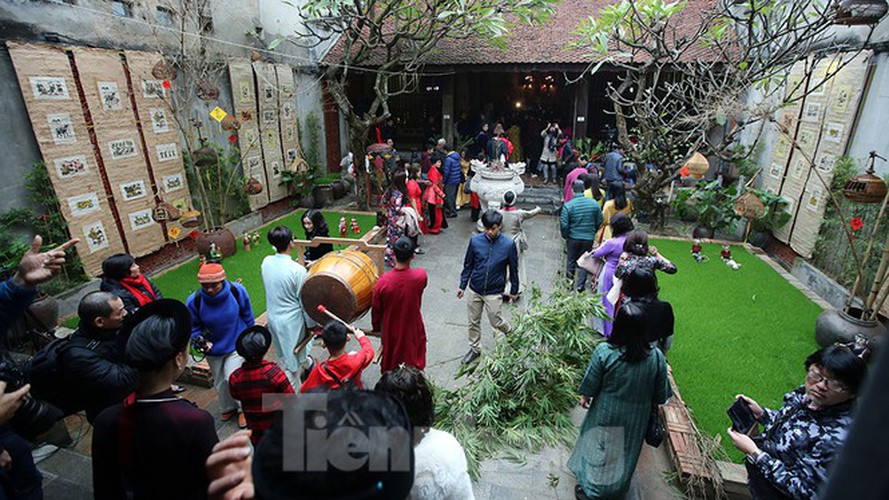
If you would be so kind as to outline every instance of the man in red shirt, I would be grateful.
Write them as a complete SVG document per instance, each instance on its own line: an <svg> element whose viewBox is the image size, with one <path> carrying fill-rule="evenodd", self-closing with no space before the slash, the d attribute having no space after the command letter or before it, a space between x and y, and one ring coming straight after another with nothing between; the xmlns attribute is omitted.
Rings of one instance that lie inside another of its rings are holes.
<svg viewBox="0 0 889 500"><path fill-rule="evenodd" d="M266 430L270 428L274 420L274 411L263 411L263 393L293 394L294 391L285 372L275 362L263 360L272 342L270 331L263 326L255 325L242 331L236 341L236 352L245 359L241 367L234 371L229 380L230 393L233 398L240 401L247 425L252 432L251 439L254 445L258 444Z"/></svg>
<svg viewBox="0 0 889 500"><path fill-rule="evenodd" d="M322 345L330 352L327 360L315 365L299 391L304 393L315 388L337 389L353 383L358 389L363 389L360 377L362 372L372 361L374 354L374 350L370 341L360 329L349 327L337 321L332 320L325 324L321 335L322 339ZM346 352L345 347L348 340L348 335L350 328L361 346L360 352Z"/></svg>
<svg viewBox="0 0 889 500"><path fill-rule="evenodd" d="M372 307L372 325L374 331L382 332L382 351L381 372L386 372L403 364L423 370L426 364L426 335L421 310L423 292L427 284L427 273L423 268L412 269L410 264L414 256L414 245L410 238L402 236L393 244L393 252L396 259L396 266L390 271L381 276L374 287Z"/></svg>

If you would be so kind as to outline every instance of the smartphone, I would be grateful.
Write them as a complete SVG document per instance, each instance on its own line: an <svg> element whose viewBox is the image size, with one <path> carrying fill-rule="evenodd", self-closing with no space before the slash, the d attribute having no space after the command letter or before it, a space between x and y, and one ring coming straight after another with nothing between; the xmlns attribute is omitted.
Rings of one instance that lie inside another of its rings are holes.
<svg viewBox="0 0 889 500"><path fill-rule="evenodd" d="M732 427L735 431L746 434L754 427L756 420L752 410L746 402L741 398L739 398L728 408L727 413L732 422Z"/></svg>

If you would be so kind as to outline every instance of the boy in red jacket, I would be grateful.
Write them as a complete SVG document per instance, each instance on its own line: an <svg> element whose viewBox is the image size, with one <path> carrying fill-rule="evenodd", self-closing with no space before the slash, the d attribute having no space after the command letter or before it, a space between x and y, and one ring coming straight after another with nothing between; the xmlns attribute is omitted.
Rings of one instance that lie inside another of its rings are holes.
<svg viewBox="0 0 889 500"><path fill-rule="evenodd" d="M236 341L236 352L245 359L241 367L234 371L229 380L230 393L233 398L240 401L247 426L252 431L251 440L254 445L258 444L266 430L270 428L274 420L274 411L263 411L263 393L291 394L295 392L285 373L275 362L263 360L271 345L271 335L267 327L256 325L246 329L240 333Z"/></svg>
<svg viewBox="0 0 889 500"><path fill-rule="evenodd" d="M308 377L301 387L303 393L316 388L336 389L352 383L359 389L363 388L360 378L362 372L372 361L374 354L374 350L370 341L361 330L353 327L348 327L337 321L329 321L324 327L321 335L322 339L322 345L330 352L327 361L315 365ZM357 352L347 353L345 349L350 328L361 346L361 350Z"/></svg>

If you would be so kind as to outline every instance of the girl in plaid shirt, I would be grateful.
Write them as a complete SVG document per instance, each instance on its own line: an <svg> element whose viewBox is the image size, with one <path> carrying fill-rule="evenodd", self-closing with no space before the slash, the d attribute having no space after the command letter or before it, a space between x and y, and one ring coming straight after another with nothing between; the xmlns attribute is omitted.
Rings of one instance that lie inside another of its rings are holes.
<svg viewBox="0 0 889 500"><path fill-rule="evenodd" d="M245 359L242 366L233 372L229 380L230 393L232 397L240 401L248 426L251 431L251 441L255 446L259 443L265 431L270 428L274 420L274 414L280 407L280 401L270 410L263 410L263 394L271 393L284 394L295 393L284 371L274 362L263 359L271 344L271 335L267 327L256 325L241 332L236 342L236 352Z"/></svg>

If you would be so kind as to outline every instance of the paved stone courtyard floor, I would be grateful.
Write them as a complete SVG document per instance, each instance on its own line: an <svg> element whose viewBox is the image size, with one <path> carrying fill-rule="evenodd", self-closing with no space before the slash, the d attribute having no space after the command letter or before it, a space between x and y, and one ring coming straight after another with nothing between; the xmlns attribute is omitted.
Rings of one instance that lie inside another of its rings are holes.
<svg viewBox="0 0 889 500"><path fill-rule="evenodd" d="M415 259L414 266L425 268L429 275L429 283L423 299L423 311L428 340L426 374L438 384L452 389L465 380L454 380L460 361L468 349L466 303L456 298L459 276L468 238L475 232L467 210L461 210L457 219L449 219L450 228L440 235L421 237L421 246L427 251ZM481 477L474 487L476 499L574 499L574 477L565 467L570 451L567 447L528 451L526 463L521 465L502 459L487 460L482 465ZM47 499L92 499L92 484L90 454L91 428L81 417L70 417L67 424L73 437L81 436L76 445L59 451L37 465L44 474L44 490ZM538 284L544 291L549 290L562 267L564 259L557 218L550 216L541 215L524 223L529 236L530 247L526 256L528 280ZM644 446L628 498L651 500L675 498L681 495L669 480L674 476L665 446L656 449ZM238 430L235 422L221 422L218 418L218 407L214 391L190 386L183 395L216 416L219 436L223 439ZM379 366L372 364L364 373L364 384L371 388L379 378ZM484 318L482 324L483 350L494 342L490 326ZM584 415L579 407L573 411L573 419L579 425ZM370 327L369 313L356 324L361 327ZM317 345L312 354L321 360L325 356ZM506 307L506 315L511 314L511 307L524 307L520 300L517 305ZM559 481L553 486L554 476ZM373 339L376 348L379 340Z"/></svg>

